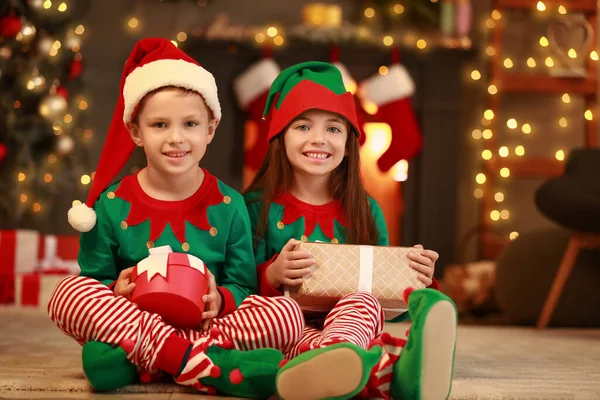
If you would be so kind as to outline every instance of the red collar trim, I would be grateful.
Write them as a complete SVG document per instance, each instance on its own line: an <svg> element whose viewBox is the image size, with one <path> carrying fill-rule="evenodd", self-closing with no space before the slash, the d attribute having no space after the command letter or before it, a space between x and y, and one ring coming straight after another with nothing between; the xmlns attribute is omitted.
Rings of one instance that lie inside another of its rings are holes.
<svg viewBox="0 0 600 400"><path fill-rule="evenodd" d="M219 188L217 179L204 169L204 179L201 185L193 195L180 201L168 201L155 199L147 194L140 185L138 179L138 173L125 177L115 192L116 196L130 203L130 211L125 221L128 226L135 226L147 220L150 220L150 235L149 240L154 241L162 234L167 224L169 223L176 237L181 243L185 243L185 221L202 230L207 230L211 228L207 215L207 208L222 202L224 198Z"/></svg>
<svg viewBox="0 0 600 400"><path fill-rule="evenodd" d="M285 225L296 222L300 217L304 217L305 221L305 226L304 235L309 236L312 234L317 223L326 236L330 239L334 239L335 227L334 222L337 220L341 225L346 226L346 220L340 200L334 200L328 203L321 205L315 205L304 202L294 196L290 193L285 193L276 198L274 202L284 207L284 213L281 222Z"/></svg>

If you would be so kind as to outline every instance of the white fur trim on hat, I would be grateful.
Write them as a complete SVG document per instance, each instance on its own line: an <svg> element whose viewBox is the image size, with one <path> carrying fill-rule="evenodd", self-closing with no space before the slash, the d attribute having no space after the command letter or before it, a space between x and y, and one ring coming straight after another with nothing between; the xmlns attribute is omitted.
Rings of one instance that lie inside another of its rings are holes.
<svg viewBox="0 0 600 400"><path fill-rule="evenodd" d="M71 226L76 230L80 232L87 232L91 230L95 225L97 219L95 211L84 203L80 203L75 205L69 209L68 214L68 220Z"/></svg>
<svg viewBox="0 0 600 400"><path fill-rule="evenodd" d="M145 95L154 90L167 86L175 86L195 91L202 95L204 100L216 119L220 120L222 115L218 96L218 92L215 80L212 74L197 64L181 60L165 59L151 62L135 69L127 77L123 88L124 106L123 122L127 123L131 121L133 112Z"/></svg>
<svg viewBox="0 0 600 400"><path fill-rule="evenodd" d="M265 58L254 64L235 79L233 84L236 97L242 109L246 109L248 105L260 95L269 90L271 85L281 71L279 67L271 58Z"/></svg>
<svg viewBox="0 0 600 400"><path fill-rule="evenodd" d="M408 97L413 96L415 89L414 83L407 71L401 64L394 64L388 68L388 73L385 75L378 74L365 80L361 86L361 94L368 100L374 103L378 106Z"/></svg>

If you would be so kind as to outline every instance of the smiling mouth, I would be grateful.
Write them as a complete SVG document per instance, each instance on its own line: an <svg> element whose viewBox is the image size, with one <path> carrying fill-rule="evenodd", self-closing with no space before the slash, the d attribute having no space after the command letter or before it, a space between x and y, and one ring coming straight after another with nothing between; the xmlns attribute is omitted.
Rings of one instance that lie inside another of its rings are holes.
<svg viewBox="0 0 600 400"><path fill-rule="evenodd" d="M180 158L185 156L190 152L183 152L179 151L181 152L170 152L162 153L168 157L173 158Z"/></svg>
<svg viewBox="0 0 600 400"><path fill-rule="evenodd" d="M311 159L314 159L323 160L328 158L332 155L327 153L321 153L307 152L302 154L305 156Z"/></svg>

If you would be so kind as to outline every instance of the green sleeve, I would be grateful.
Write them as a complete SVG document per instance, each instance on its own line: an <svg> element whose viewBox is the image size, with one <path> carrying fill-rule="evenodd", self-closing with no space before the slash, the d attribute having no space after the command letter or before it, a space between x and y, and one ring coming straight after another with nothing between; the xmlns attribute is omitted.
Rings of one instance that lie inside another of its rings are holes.
<svg viewBox="0 0 600 400"><path fill-rule="evenodd" d="M252 248L252 237L249 216L244 204L240 198L233 217L227 242L225 262L222 278L219 283L221 288L225 288L229 293L220 292L224 295L224 309L229 310L232 306L235 310L247 296L257 293L257 282L255 270L255 263ZM231 294L232 298L228 295Z"/></svg>
<svg viewBox="0 0 600 400"><path fill-rule="evenodd" d="M96 225L88 232L82 233L80 237L80 248L78 257L78 261L81 271L80 275L96 279L104 284L109 285L115 281L118 277L116 258L119 245L116 239L110 216L106 209L104 201L105 196L100 196L94 207L96 214Z"/></svg>
<svg viewBox="0 0 600 400"><path fill-rule="evenodd" d="M373 198L369 198L370 203L376 226L378 233L378 237L377 246L389 246L389 242L388 231L384 216L382 211L378 203Z"/></svg>

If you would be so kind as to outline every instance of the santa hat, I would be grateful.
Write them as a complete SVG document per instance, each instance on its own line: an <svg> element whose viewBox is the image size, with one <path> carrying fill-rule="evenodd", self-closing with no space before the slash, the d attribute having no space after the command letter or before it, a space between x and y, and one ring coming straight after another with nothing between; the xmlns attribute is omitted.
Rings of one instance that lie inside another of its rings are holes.
<svg viewBox="0 0 600 400"><path fill-rule="evenodd" d="M269 92L265 109L263 115L265 116L270 113L271 120L269 128L268 140L272 139L278 135L297 117L304 112L313 109L317 109L339 114L347 119L356 133L360 138L361 132L358 121L356 107L353 95L346 90L340 70L334 64L313 61L297 64L282 71L274 81Z"/></svg>
<svg viewBox="0 0 600 400"><path fill-rule="evenodd" d="M168 40L157 38L147 38L138 42L126 62L121 79L121 91L107 135L89 194L85 203L76 205L68 211L68 220L72 227L81 232L88 232L95 226L96 216L93 207L100 194L108 187L126 163L136 147L125 125L132 121L138 106L145 95L157 89L169 86L180 87L198 92L203 98L206 104L210 108L215 119L221 120L221 111L215 79L212 74Z"/></svg>

